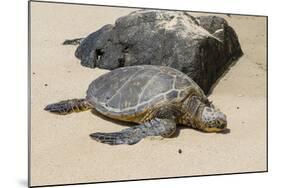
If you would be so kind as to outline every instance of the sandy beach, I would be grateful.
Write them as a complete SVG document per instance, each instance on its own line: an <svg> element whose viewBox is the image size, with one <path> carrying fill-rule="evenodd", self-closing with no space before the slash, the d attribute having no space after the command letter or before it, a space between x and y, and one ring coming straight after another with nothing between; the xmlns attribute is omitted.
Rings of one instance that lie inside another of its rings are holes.
<svg viewBox="0 0 281 188"><path fill-rule="evenodd" d="M189 128L181 127L175 137L171 138L149 137L134 145L111 146L90 140L89 134L95 132L109 132L121 130L123 126L88 111L83 113L76 113L65 116L59 116L51 114L42 109L48 104L66 99L83 98L90 82L108 71L100 69L90 69L81 66L79 60L75 58L74 53L77 46L64 46L60 44L66 39L84 37L108 23L112 23L121 16L125 15L137 9L90 6L54 4L31 2L31 9L31 136L31 151L30 155L31 185L67 184L93 182L169 177L259 171L266 171L266 66L266 17L243 16L233 15L229 16L221 14L236 31L244 54L223 76L217 83L209 97L220 110L227 114L229 134L204 133ZM194 16L200 13L189 13Z"/></svg>

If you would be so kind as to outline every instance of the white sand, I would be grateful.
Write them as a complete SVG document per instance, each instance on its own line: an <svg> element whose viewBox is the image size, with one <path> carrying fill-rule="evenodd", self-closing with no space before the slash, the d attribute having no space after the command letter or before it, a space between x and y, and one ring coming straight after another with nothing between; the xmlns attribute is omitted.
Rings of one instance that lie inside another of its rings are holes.
<svg viewBox="0 0 281 188"><path fill-rule="evenodd" d="M89 69L81 66L78 59L74 57L75 46L62 46L61 43L66 39L84 36L106 24L113 23L115 19L134 10L132 9L38 3L32 3L31 26L31 134L31 185L60 184L151 178L162 177L181 176L266 170L266 28L266 19L262 17L232 16L228 17L223 15L236 31L245 54L218 83L210 97L219 108L228 115L228 126L232 131L228 134L208 134L187 128L181 129L178 136L170 139L152 138L147 138L135 145L110 146L98 143L89 138L90 133L99 131L108 132L120 130L125 127L88 112L73 114L66 116L58 116L45 112L43 109L47 104L65 99L84 97L86 89L91 81L107 71L98 69ZM177 153L180 148L182 153Z"/></svg>

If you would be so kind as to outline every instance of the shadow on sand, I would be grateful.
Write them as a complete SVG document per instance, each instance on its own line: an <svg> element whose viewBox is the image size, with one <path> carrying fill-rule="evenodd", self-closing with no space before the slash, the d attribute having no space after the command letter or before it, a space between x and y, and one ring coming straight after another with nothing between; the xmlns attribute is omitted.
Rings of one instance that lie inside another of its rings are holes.
<svg viewBox="0 0 281 188"><path fill-rule="evenodd" d="M218 78L214 83L207 94L206 95L207 97L211 95L214 89L225 75L230 71L232 67L236 65L239 60L243 55L242 53L241 57L238 58L234 60L230 60L233 61L229 64L225 64L228 65L224 68L223 69Z"/></svg>
<svg viewBox="0 0 281 188"><path fill-rule="evenodd" d="M122 120L116 120L105 116L100 113L94 109L92 109L91 112L92 114L97 116L102 119L106 121L112 122L112 123L120 125L125 127L129 127L133 126L138 125L137 123L121 121ZM177 125L177 128L175 132L170 138L174 138L179 136L181 131L181 130L186 129L190 129L202 132L204 132L187 126L185 125ZM220 132L217 132L217 134L226 134L230 133L230 128L229 130L228 128Z"/></svg>

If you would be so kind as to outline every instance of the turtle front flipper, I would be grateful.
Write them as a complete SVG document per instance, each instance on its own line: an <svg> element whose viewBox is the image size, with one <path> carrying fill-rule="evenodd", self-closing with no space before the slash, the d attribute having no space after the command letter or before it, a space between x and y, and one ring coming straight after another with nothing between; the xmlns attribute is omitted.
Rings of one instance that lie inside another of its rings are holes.
<svg viewBox="0 0 281 188"><path fill-rule="evenodd" d="M67 39L61 44L64 45L80 45L84 38L77 38L73 39Z"/></svg>
<svg viewBox="0 0 281 188"><path fill-rule="evenodd" d="M64 115L69 114L73 112L79 112L87 110L92 109L92 105L85 99L70 99L72 100L67 100L61 101L57 103L47 105L44 109L44 110L61 115Z"/></svg>
<svg viewBox="0 0 281 188"><path fill-rule="evenodd" d="M166 137L170 136L175 132L176 128L176 124L174 120L170 119L160 119L156 118L142 124L129 128L123 130L119 132L107 133L101 133L99 132L91 134L90 137L99 142L104 143L111 145L129 144L130 145L138 143L140 140L148 136L161 136L159 135Z"/></svg>

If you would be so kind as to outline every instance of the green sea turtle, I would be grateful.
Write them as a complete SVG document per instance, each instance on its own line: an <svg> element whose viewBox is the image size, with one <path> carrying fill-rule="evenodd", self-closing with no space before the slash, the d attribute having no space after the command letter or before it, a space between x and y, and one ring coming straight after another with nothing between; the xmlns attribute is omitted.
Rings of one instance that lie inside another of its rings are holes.
<svg viewBox="0 0 281 188"><path fill-rule="evenodd" d="M169 137L175 132L177 124L182 124L207 132L219 132L226 129L227 123L225 114L216 109L208 100L199 86L185 74L173 68L162 66L143 65L141 66L131 66L116 69L99 77L91 83L88 89L86 98L82 99L75 99L67 100L45 106L45 110L58 114L64 115L74 112L78 112L91 109L95 109L102 114L110 118L130 122L134 122L138 124L119 132L107 133L103 133L97 132L90 135L94 140L112 145L125 144L134 144L148 136L158 136Z"/></svg>

